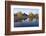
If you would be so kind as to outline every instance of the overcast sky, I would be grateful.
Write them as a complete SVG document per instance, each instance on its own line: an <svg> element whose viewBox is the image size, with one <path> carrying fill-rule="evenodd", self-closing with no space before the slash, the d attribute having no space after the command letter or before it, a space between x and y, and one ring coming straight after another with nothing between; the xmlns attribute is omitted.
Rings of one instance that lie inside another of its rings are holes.
<svg viewBox="0 0 46 36"><path fill-rule="evenodd" d="M35 9L34 7L34 9L26 8L14 8L13 11L15 13L22 11L20 12L28 14L31 12L34 14L38 14L39 13L39 9Z"/></svg>

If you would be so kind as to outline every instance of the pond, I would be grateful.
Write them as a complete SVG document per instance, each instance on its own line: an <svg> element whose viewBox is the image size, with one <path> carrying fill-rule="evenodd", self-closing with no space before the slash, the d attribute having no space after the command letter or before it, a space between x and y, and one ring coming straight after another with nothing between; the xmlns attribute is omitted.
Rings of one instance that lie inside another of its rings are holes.
<svg viewBox="0 0 46 36"><path fill-rule="evenodd" d="M28 18L24 20L21 20L21 22L14 22L14 27L38 27L39 25L39 20L35 18L34 18L31 20Z"/></svg>

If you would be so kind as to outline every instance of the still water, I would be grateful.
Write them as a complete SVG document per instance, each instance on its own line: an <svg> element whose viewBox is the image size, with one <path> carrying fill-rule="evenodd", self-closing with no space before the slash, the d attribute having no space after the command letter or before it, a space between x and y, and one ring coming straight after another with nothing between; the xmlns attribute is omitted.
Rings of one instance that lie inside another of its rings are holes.
<svg viewBox="0 0 46 36"><path fill-rule="evenodd" d="M28 18L25 20L20 21L22 22L14 22L14 27L35 27L39 26L39 20L35 18L32 18L34 19L30 21L30 19Z"/></svg>

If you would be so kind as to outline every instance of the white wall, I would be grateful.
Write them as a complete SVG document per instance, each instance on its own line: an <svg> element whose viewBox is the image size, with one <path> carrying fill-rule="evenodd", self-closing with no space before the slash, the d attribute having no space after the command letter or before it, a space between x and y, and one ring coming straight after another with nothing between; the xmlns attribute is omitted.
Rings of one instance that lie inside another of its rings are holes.
<svg viewBox="0 0 46 36"><path fill-rule="evenodd" d="M5 36L4 34L5 34L5 0L0 0L0 36ZM42 34L41 33L39 34L10 35L10 36L46 36L46 33L42 33ZM43 2L46 3L45 0L19 0L19 1L28 1L28 2L40 2L43 3ZM46 11L45 11L45 15L46 15ZM46 32L46 29L45 29L45 32ZM16 0L17 2L18 0ZM45 19L46 22L46 19ZM45 5L46 6L46 4ZM46 16L45 17L46 18ZM12 0L13 1L13 0ZM15 0L14 1L15 1ZM46 8L45 8L46 9ZM46 24L46 23L45 23ZM46 26L45 27L46 27Z"/></svg>

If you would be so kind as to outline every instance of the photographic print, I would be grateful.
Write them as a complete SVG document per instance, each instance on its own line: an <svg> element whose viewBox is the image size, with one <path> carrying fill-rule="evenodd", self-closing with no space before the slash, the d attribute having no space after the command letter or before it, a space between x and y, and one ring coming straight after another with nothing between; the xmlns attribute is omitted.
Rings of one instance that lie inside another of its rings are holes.
<svg viewBox="0 0 46 36"><path fill-rule="evenodd" d="M11 35L24 34L31 34L40 33L44 33L45 31L45 25L44 21L45 23L44 19L45 20L44 16L46 15L44 14L45 10L44 7L45 9L44 4L45 3L41 3L29 2L21 2L17 1L19 2L15 1L5 1L5 17L6 15L5 20L5 34L7 35Z"/></svg>
<svg viewBox="0 0 46 36"><path fill-rule="evenodd" d="M37 8L38 9L32 8L15 8L13 9L14 15L14 27L38 27L39 25L39 9Z"/></svg>

